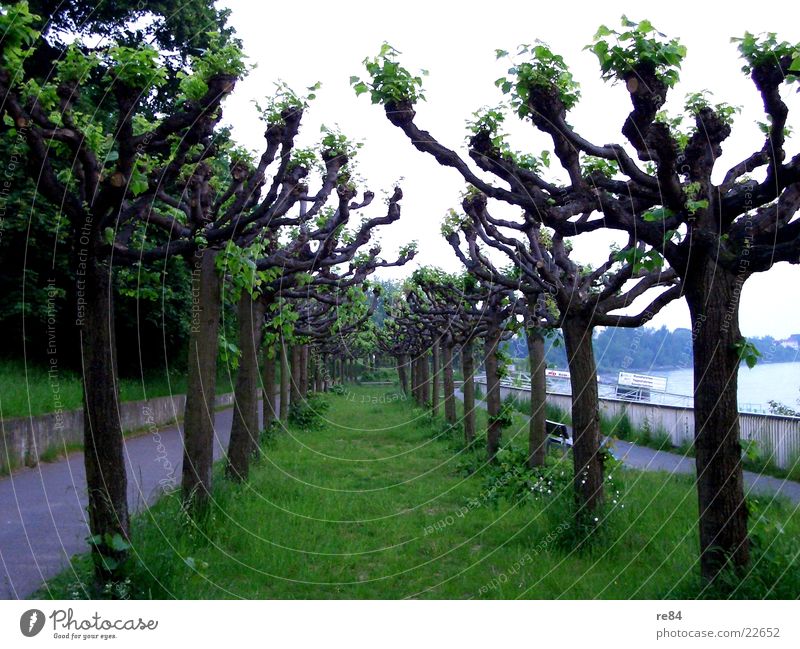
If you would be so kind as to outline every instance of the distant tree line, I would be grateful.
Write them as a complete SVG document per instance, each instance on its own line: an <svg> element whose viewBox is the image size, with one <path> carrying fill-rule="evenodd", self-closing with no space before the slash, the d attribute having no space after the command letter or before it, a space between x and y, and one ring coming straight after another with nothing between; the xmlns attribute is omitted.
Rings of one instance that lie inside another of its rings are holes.
<svg viewBox="0 0 800 649"><path fill-rule="evenodd" d="M692 338L690 329L678 328L672 331L663 326L661 328L643 327L636 329L609 327L596 333L593 342L598 371L602 373L614 373L625 370L665 370L692 368ZM800 362L800 351L782 346L778 340L770 336L748 338L761 354L759 363ZM567 369L567 360L560 334L548 340L546 347L546 360L549 367ZM528 353L524 335L517 335L508 342L508 354L515 359L526 359Z"/></svg>

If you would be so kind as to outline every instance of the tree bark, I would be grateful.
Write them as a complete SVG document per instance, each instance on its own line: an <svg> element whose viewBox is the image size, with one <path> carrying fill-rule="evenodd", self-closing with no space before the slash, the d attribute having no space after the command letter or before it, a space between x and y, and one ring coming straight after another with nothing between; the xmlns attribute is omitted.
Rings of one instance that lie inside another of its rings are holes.
<svg viewBox="0 0 800 649"><path fill-rule="evenodd" d="M301 397L305 400L308 394L309 382L309 350L308 345L302 345L300 348L300 364L299 389Z"/></svg>
<svg viewBox="0 0 800 649"><path fill-rule="evenodd" d="M281 421L287 421L289 415L290 397L290 385L291 379L289 361L289 353L285 341L281 341L278 347L278 351L280 358L280 407L279 409Z"/></svg>
<svg viewBox="0 0 800 649"><path fill-rule="evenodd" d="M446 344L442 344L443 368L444 404L445 420L452 425L456 423L456 407L454 391L453 360L453 350L452 345Z"/></svg>
<svg viewBox="0 0 800 649"><path fill-rule="evenodd" d="M215 250L203 249L193 256L194 270L192 274L192 292L193 300L189 347L187 390L184 423L184 452L182 474L182 494L184 502L192 509L204 506L210 496L213 458L215 398L218 345L218 334L221 306L221 280L215 268Z"/></svg>
<svg viewBox="0 0 800 649"><path fill-rule="evenodd" d="M499 449L502 434L502 423L499 419L502 407L500 391L500 378L498 372L498 360L497 356L501 335L500 329L492 329L487 335L484 345L485 358L484 363L486 372L487 386L486 400L488 417L487 436L487 453L489 462L494 460Z"/></svg>
<svg viewBox="0 0 800 649"><path fill-rule="evenodd" d="M421 402L420 404L422 408L429 408L431 397L430 368L428 353L424 352L420 357L419 361L420 369L420 398Z"/></svg>
<svg viewBox="0 0 800 649"><path fill-rule="evenodd" d="M315 351L311 355L310 360L314 378L313 383L314 387L314 391L320 393L325 391L324 382L324 361L321 355Z"/></svg>
<svg viewBox="0 0 800 649"><path fill-rule="evenodd" d="M411 392L412 397L415 403L419 406L419 368L416 355L412 355L410 362L410 370Z"/></svg>
<svg viewBox="0 0 800 649"><path fill-rule="evenodd" d="M279 418L276 409L276 348L268 345L263 345L262 376L263 393L262 410L263 427L268 428L272 422Z"/></svg>
<svg viewBox="0 0 800 649"><path fill-rule="evenodd" d="M253 300L248 291L242 291L238 307L239 339L241 355L235 388L233 416L228 449L228 463L225 472L230 479L244 481L248 478L250 457L255 451L258 444L259 429L258 422L258 351L264 316L264 307L261 300Z"/></svg>
<svg viewBox="0 0 800 649"><path fill-rule="evenodd" d="M468 447L475 439L476 434L475 409L474 358L473 342L471 341L462 346L461 355L462 370L464 377L463 389L464 401L464 416L463 420L465 443Z"/></svg>
<svg viewBox="0 0 800 649"><path fill-rule="evenodd" d="M408 396L408 383L407 370L404 357L401 356L396 358L398 375L401 390L404 395Z"/></svg>
<svg viewBox="0 0 800 649"><path fill-rule="evenodd" d="M600 442L599 410L597 376L592 344L592 327L582 318L568 317L562 327L569 368L572 396L573 455L575 499L578 506L577 513L579 520L584 520L603 503L603 469L599 446Z"/></svg>
<svg viewBox="0 0 800 649"><path fill-rule="evenodd" d="M431 411L433 416L438 416L439 406L439 398L440 370L440 346L435 342L432 348L432 372L430 384L431 390Z"/></svg>
<svg viewBox="0 0 800 649"><path fill-rule="evenodd" d="M291 359L290 392L289 398L291 407L295 407L301 403L301 392L300 388L301 380L301 374L302 352L300 345L294 344L291 349Z"/></svg>
<svg viewBox="0 0 800 649"><path fill-rule="evenodd" d="M84 458L88 495L89 530L93 536L99 535L103 541L93 545L93 550L111 559L121 560L127 553L112 550L105 542L106 535L119 535L124 539L129 539L129 517L127 501L127 481L122 428L119 418L119 395L116 369L113 292L110 267L92 256L87 260L83 295L85 299L81 336L83 361L84 441ZM111 575L99 560L95 563L97 580L104 583ZM78 298L82 297L79 283Z"/></svg>
<svg viewBox="0 0 800 649"><path fill-rule="evenodd" d="M545 342L542 333L536 328L529 327L526 331L530 365L531 383L530 401L531 411L529 434L529 458L528 463L531 468L544 465L546 456L546 382L545 371L546 367L545 354Z"/></svg>
<svg viewBox="0 0 800 649"><path fill-rule="evenodd" d="M744 277L739 278L711 260L706 260L684 279L684 289L693 324L695 448L700 522L701 573L704 579L712 581L727 563L740 570L749 563L748 512L743 490L739 419L737 397L738 373L740 360L736 344L741 338L738 320L739 296Z"/></svg>

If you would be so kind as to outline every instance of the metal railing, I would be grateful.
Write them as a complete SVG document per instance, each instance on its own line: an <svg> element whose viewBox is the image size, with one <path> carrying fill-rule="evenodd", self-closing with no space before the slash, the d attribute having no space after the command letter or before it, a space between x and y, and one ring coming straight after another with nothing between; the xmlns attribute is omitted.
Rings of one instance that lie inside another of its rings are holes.
<svg viewBox="0 0 800 649"><path fill-rule="evenodd" d="M607 383L598 378L598 391L601 398L619 399L625 401L689 408L693 408L693 395L675 393L650 391L648 398L627 398L618 394L615 383ZM519 372L514 375L502 378L500 383L501 387L531 390L531 378L529 373ZM571 386L568 380L547 378L547 394L571 395ZM763 404L739 401L738 405L740 414L771 414L767 406ZM486 374L475 374L475 382L486 384Z"/></svg>
<svg viewBox="0 0 800 649"><path fill-rule="evenodd" d="M694 422L693 399L686 395L664 395L664 397L675 397L681 403L670 403L625 399L616 395L615 384L601 384L599 391L600 410L603 415L611 419L626 417L633 427L668 433L673 445L678 446L694 439ZM740 436L742 440L757 442L759 449L779 467L787 470L800 461L800 418L765 413L739 412ZM505 377L501 382L501 398L513 397L520 400L528 400L530 396L530 381L524 382L518 377ZM559 380L560 386L548 385L546 402L568 412L571 407L571 393L569 383ZM475 382L485 390L486 379L485 375L475 375ZM660 398L664 393L657 393Z"/></svg>

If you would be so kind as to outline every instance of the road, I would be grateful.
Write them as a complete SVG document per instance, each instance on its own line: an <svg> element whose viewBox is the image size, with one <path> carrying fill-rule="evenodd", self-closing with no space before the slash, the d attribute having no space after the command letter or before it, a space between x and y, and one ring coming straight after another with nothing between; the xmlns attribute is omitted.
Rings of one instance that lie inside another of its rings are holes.
<svg viewBox="0 0 800 649"><path fill-rule="evenodd" d="M0 480L0 599L19 599L27 597L41 586L44 581L58 574L70 565L70 557L88 550L87 539L89 533L86 515L87 500L83 453L77 452L59 460L20 470ZM179 486L182 461L182 431L174 426L124 440L128 477L128 500L132 513L154 502L170 484ZM228 408L215 413L215 459L221 458L228 442L233 410Z"/></svg>

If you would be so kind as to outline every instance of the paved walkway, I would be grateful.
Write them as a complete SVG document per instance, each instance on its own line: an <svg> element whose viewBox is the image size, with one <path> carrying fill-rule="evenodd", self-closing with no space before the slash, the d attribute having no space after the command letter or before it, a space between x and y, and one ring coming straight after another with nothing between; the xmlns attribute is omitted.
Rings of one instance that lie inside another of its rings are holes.
<svg viewBox="0 0 800 649"><path fill-rule="evenodd" d="M666 451L659 451L620 440L616 440L614 446L614 455L628 467L649 471L660 471L695 475L695 463L693 458ZM795 503L800 503L800 483L751 472L745 470L744 477L746 493L777 495L787 498ZM486 405L485 401L475 400L478 406L485 409ZM463 400L463 393L457 390L456 395L458 399Z"/></svg>
<svg viewBox="0 0 800 649"><path fill-rule="evenodd" d="M83 453L76 452L61 460L18 471L0 480L0 599L16 599L28 597L45 581L67 568L73 555L87 551L88 523L86 517L87 500ZM124 440L128 475L128 501L132 512L152 503L162 494L165 484L180 485L183 447L180 427L171 427ZM233 408L216 412L215 425L216 435L214 453L215 460L222 457L229 438Z"/></svg>

